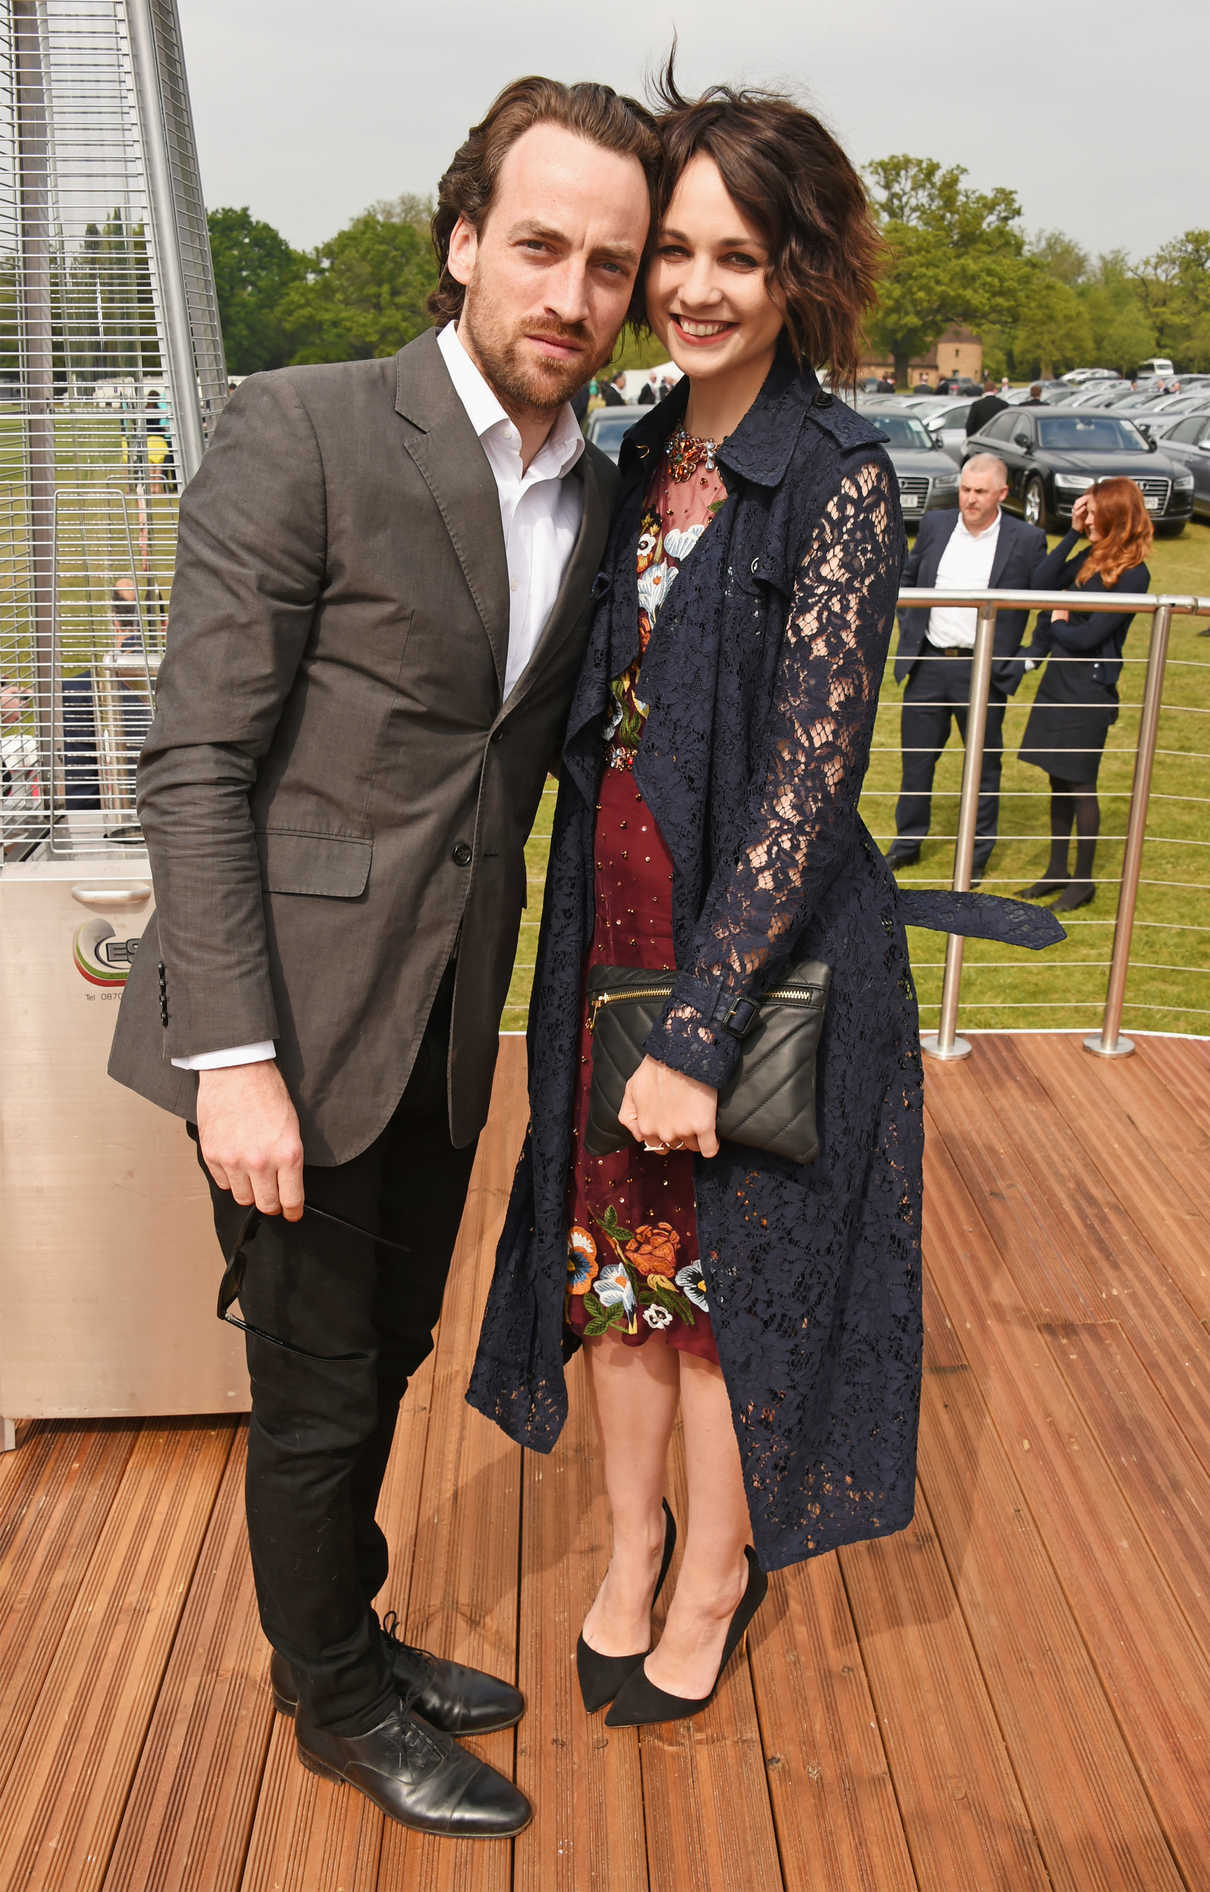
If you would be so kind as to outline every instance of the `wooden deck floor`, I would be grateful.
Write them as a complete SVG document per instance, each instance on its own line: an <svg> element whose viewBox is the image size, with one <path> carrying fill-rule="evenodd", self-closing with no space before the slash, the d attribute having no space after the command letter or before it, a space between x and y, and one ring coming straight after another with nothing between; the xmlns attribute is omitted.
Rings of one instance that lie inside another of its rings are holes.
<svg viewBox="0 0 1210 1892"><path fill-rule="evenodd" d="M534 1794L537 1820L514 1845L423 1840L386 1823L353 1792L316 1781L292 1757L292 1725L272 1715L242 1531L243 1426L231 1421L36 1424L0 1463L0 1885L10 1892L742 1892L1208 1892L1210 1864L1210 1044L1152 1039L1121 1064L1092 1060L1072 1037L981 1037L969 1062L928 1069L927 1351L917 1519L909 1532L777 1575L749 1646L705 1716L671 1730L607 1732L575 1696L572 1643L605 1558L606 1518L575 1368L572 1423L551 1459L523 1456L462 1402L466 1365L518 1131L521 1043L505 1041L492 1131L484 1142L436 1355L408 1398L384 1503L397 1572L389 1596L415 1641L519 1677L530 1703L520 1730L485 1738L480 1750Z"/></svg>

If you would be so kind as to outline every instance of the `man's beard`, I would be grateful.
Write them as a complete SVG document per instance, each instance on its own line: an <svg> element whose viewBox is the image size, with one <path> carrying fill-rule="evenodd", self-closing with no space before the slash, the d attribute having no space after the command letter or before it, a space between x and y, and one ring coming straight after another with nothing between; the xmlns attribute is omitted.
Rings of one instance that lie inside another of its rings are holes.
<svg viewBox="0 0 1210 1892"><path fill-rule="evenodd" d="M508 334L472 281L468 287L460 326L486 379L504 403L543 414L556 411L609 360L613 348L594 353L588 329L582 324L562 325L549 322L531 322ZM584 351L565 361L529 357L523 350L527 337L544 334L554 340L577 344Z"/></svg>

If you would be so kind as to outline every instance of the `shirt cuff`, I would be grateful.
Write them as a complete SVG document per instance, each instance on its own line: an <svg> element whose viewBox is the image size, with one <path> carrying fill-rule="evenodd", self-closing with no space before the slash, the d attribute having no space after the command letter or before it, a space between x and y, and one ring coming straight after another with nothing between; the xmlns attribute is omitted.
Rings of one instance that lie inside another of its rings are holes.
<svg viewBox="0 0 1210 1892"><path fill-rule="evenodd" d="M274 1041L259 1041L251 1044L185 1057L173 1057L171 1063L178 1068L197 1071L229 1067L274 1059L275 1055Z"/></svg>

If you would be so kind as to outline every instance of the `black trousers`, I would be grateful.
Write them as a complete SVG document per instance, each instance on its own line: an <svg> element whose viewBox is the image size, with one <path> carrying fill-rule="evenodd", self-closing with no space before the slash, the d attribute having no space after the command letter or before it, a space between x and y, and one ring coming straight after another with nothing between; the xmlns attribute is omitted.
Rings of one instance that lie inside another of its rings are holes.
<svg viewBox="0 0 1210 1892"><path fill-rule="evenodd" d="M395 1698L372 1601L387 1579L389 1549L375 1517L401 1399L411 1375L430 1352L476 1147L454 1148L449 1139L446 1078L452 973L438 994L407 1089L389 1124L371 1146L347 1164L303 1168L308 1211L295 1224L244 1209L210 1179L216 1229L226 1258L239 1246L245 1258L239 1305L246 1323L262 1331L245 1336L252 1395L246 1486L248 1532L261 1622L271 1644L292 1664L302 1700L315 1720L341 1734L362 1733L384 1718ZM314 1213L316 1207L368 1233L361 1236Z"/></svg>
<svg viewBox="0 0 1210 1892"><path fill-rule="evenodd" d="M959 654L934 655L926 642L922 661L917 663L905 685L901 716L902 782L896 809L897 839L918 845L929 833L933 782L936 764L948 740L953 722L965 744L970 690L971 657ZM975 867L985 862L996 839L1001 775L1005 693L992 683L989 690L976 825Z"/></svg>

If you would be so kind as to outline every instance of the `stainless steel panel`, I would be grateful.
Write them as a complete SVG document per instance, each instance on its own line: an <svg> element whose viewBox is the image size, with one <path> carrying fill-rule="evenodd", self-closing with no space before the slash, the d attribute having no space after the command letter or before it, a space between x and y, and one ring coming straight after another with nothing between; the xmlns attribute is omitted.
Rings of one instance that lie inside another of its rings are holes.
<svg viewBox="0 0 1210 1892"><path fill-rule="evenodd" d="M146 856L136 849L121 860L86 865L57 860L7 869L0 881L0 1042L4 1052L0 1097L0 1199L3 1203L3 1240L0 1244L0 1413L7 1417L164 1414L245 1410L249 1396L239 1334L214 1318L221 1263L210 1220L208 1195L183 1125L107 1079L105 1065L124 976L152 906Z"/></svg>

